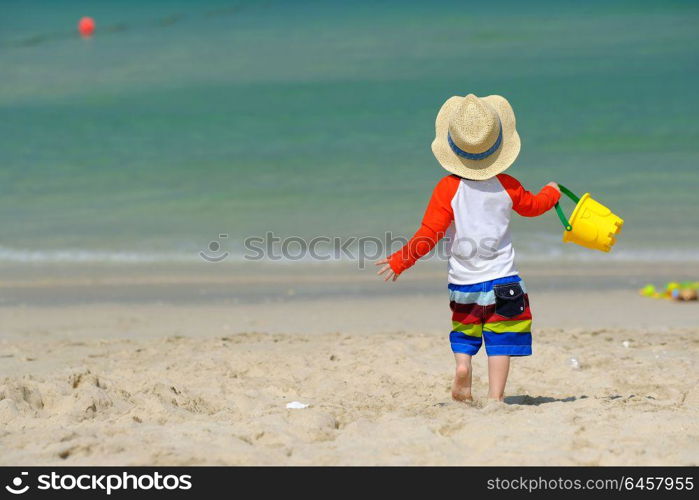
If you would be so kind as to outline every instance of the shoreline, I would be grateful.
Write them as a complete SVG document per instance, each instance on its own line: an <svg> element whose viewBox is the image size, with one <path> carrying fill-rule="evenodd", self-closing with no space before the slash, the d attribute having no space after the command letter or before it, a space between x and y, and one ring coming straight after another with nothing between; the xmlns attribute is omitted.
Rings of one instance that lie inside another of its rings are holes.
<svg viewBox="0 0 699 500"><path fill-rule="evenodd" d="M23 306L50 306L107 303L139 304L146 303L200 304L255 303L292 300L318 300L329 296L341 298L384 297L444 293L447 282L445 263L423 262L405 272L396 283L384 283L376 276L373 264L362 269L346 264L296 264L292 265L260 263L230 264L158 265L154 264L122 265L107 264L95 265L22 265L0 266L0 307ZM676 263L670 262L653 264L605 262L601 264L552 262L520 264L519 273L533 292L592 292L625 291L632 295L649 282L661 287L668 281L699 280L699 262Z"/></svg>

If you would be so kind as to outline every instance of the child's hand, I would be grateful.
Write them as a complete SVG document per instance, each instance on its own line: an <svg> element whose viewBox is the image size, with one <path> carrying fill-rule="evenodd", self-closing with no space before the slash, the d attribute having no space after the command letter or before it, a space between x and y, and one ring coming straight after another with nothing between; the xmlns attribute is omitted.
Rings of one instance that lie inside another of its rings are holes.
<svg viewBox="0 0 699 500"><path fill-rule="evenodd" d="M546 185L552 187L558 191L560 194L560 189L557 183L555 182L550 182Z"/></svg>
<svg viewBox="0 0 699 500"><path fill-rule="evenodd" d="M387 258L380 260L375 263L376 266L383 266L377 273L377 275L381 275L387 273L385 277L384 276L384 281L396 281L399 275L395 273L391 267Z"/></svg>

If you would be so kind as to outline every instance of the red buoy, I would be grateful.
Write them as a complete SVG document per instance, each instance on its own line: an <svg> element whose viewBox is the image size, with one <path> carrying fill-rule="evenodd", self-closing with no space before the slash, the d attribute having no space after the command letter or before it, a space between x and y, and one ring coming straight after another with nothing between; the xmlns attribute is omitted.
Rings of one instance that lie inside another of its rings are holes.
<svg viewBox="0 0 699 500"><path fill-rule="evenodd" d="M95 30L95 24L94 20L90 17L82 17L78 24L78 30L81 36L85 38L91 37Z"/></svg>

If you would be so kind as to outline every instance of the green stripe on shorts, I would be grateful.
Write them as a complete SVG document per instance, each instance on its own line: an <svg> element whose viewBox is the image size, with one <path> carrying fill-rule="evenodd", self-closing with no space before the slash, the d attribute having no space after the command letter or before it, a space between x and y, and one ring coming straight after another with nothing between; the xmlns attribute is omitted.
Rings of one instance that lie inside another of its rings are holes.
<svg viewBox="0 0 699 500"><path fill-rule="evenodd" d="M452 321L452 331L459 332L469 336L476 337L481 337L482 335L483 325L479 324L463 324L457 321Z"/></svg>
<svg viewBox="0 0 699 500"><path fill-rule="evenodd" d="M482 328L486 330L495 333L524 333L531 332L531 327L532 319L526 320L501 321L490 323L486 323Z"/></svg>

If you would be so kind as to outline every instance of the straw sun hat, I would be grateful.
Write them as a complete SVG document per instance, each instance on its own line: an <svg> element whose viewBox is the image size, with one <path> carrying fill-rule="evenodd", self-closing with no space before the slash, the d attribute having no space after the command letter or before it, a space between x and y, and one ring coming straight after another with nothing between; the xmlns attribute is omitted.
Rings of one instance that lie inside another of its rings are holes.
<svg viewBox="0 0 699 500"><path fill-rule="evenodd" d="M452 97L445 102L438 113L436 120L436 137L432 144L432 150L439 163L448 171L464 178L475 180L486 180L506 170L516 159L520 150L520 139L515 127L516 123L513 110L505 98L495 95L479 98L471 93L464 97L456 96Z"/></svg>

